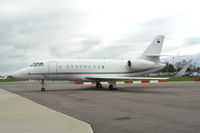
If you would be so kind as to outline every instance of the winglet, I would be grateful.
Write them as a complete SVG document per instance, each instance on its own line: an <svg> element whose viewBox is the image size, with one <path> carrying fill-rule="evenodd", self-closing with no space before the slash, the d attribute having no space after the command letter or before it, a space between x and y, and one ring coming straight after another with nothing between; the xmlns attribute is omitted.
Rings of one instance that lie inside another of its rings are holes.
<svg viewBox="0 0 200 133"><path fill-rule="evenodd" d="M183 76L188 68L192 61L191 59L178 73L171 78L171 79L175 79Z"/></svg>

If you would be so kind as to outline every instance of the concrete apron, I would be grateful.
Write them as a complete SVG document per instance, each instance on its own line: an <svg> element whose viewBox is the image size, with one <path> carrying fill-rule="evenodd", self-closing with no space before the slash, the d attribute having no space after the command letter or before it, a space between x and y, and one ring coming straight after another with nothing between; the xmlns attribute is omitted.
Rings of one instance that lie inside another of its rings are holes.
<svg viewBox="0 0 200 133"><path fill-rule="evenodd" d="M22 97L4 90L0 89L0 133L93 133L93 131L90 125L84 122L71 117L53 110L41 105Z"/></svg>

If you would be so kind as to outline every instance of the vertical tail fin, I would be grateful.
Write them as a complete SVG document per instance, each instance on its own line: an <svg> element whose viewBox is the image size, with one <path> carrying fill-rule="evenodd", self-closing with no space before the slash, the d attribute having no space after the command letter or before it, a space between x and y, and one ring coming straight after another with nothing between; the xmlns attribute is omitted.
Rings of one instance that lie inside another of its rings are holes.
<svg viewBox="0 0 200 133"><path fill-rule="evenodd" d="M147 48L140 56L140 57L138 58L143 59L155 62L160 62L160 55L162 48L164 40L164 36L162 35L160 35L156 37L153 41Z"/></svg>

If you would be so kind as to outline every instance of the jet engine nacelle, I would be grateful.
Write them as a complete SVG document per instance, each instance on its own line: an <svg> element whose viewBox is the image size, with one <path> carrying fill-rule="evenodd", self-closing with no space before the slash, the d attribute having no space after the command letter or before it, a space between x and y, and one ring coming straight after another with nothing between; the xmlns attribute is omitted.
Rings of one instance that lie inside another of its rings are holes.
<svg viewBox="0 0 200 133"><path fill-rule="evenodd" d="M148 61L144 60L136 59L134 60L128 60L127 64L128 68L132 70L133 71L137 72L142 71L149 70L155 67L155 62Z"/></svg>

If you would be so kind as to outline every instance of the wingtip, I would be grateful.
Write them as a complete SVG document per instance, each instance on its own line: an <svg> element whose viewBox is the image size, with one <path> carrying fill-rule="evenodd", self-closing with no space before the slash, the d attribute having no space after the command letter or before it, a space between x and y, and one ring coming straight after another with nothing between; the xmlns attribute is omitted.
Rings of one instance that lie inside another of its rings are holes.
<svg viewBox="0 0 200 133"><path fill-rule="evenodd" d="M176 75L171 78L173 79L178 78L183 76L189 67L192 61L192 59L188 61L185 65Z"/></svg>

